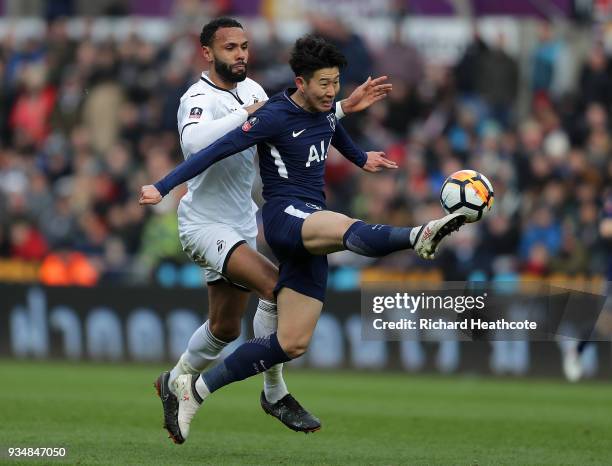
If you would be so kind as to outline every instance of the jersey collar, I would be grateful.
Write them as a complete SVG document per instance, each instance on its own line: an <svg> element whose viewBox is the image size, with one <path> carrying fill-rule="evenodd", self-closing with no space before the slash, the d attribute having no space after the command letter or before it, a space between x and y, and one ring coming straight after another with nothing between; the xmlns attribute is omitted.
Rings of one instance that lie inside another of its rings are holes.
<svg viewBox="0 0 612 466"><path fill-rule="evenodd" d="M226 92L233 96L238 102L240 105L244 105L244 103L239 96L237 92L237 85L236 88L236 93L235 93L231 91L220 87L214 84L205 73L202 73L201 77L200 79L211 87L220 91Z"/></svg>

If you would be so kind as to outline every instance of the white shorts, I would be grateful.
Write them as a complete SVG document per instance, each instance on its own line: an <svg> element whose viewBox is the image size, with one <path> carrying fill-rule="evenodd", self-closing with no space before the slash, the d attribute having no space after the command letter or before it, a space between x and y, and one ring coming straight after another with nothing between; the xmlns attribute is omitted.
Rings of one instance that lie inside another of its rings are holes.
<svg viewBox="0 0 612 466"><path fill-rule="evenodd" d="M245 287L230 281L226 276L227 262L233 250L245 242L256 251L256 236L250 228L248 232L227 224L217 223L213 224L201 224L196 228L179 228L179 236L184 251L191 259L203 269L205 282L209 283L224 280L246 290Z"/></svg>

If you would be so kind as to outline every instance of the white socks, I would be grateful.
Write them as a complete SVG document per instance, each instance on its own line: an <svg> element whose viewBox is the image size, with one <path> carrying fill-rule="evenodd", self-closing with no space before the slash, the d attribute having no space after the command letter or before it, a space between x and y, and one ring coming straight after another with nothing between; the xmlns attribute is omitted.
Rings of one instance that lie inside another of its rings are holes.
<svg viewBox="0 0 612 466"><path fill-rule="evenodd" d="M210 394L210 392L207 386L200 375L196 375L197 379L195 383L195 389L202 400L205 400Z"/></svg>
<svg viewBox="0 0 612 466"><path fill-rule="evenodd" d="M209 328L209 321L207 320L202 326L198 328L190 338L187 349L181 356L178 362L171 372L169 379L169 384L171 387L176 377L182 374L199 374L215 360L228 343L218 339L211 332Z"/></svg>
<svg viewBox="0 0 612 466"><path fill-rule="evenodd" d="M253 321L254 334L256 338L267 336L277 331L277 308L276 304L259 298L258 306ZM273 366L263 373L264 377L264 391L267 401L271 403L275 403L288 394L288 390L282 375L283 363Z"/></svg>

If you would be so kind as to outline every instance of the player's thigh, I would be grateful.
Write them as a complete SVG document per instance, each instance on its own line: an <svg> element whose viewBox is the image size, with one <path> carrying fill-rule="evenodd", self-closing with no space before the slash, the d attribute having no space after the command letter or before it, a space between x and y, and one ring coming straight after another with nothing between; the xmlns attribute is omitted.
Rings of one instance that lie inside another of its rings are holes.
<svg viewBox="0 0 612 466"><path fill-rule="evenodd" d="M357 221L343 214L331 211L319 211L311 214L305 219L302 228L302 239L305 249L312 254L322 255L344 250L343 238L345 233L350 226Z"/></svg>
<svg viewBox="0 0 612 466"><path fill-rule="evenodd" d="M246 243L243 243L234 249L227 260L224 274L233 282L240 284L255 292L262 298L270 301L274 301L274 295L273 291L278 279L278 269L273 263Z"/></svg>
<svg viewBox="0 0 612 466"><path fill-rule="evenodd" d="M247 308L250 292L239 288L232 284L221 279L208 284L209 312L208 316L210 329L214 336L224 341L231 341L237 338L241 332L241 320Z"/></svg>
<svg viewBox="0 0 612 466"><path fill-rule="evenodd" d="M277 296L278 316L278 326L277 335L279 343L285 352L292 358L297 357L305 352L309 344L317 322L321 312L323 303L315 298L299 293L289 288L285 287L279 291Z"/></svg>

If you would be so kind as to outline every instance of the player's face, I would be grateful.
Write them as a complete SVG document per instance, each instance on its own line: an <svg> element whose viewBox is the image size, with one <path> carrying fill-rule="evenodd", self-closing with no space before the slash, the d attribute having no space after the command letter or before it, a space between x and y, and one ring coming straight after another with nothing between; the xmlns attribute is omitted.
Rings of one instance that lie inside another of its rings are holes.
<svg viewBox="0 0 612 466"><path fill-rule="evenodd" d="M339 91L340 87L339 81L340 77L339 69L336 66L331 68L318 69L308 81L303 80L303 78L297 78L301 81L302 87L301 89L305 97L307 104L313 111L324 112L331 110L335 98Z"/></svg>
<svg viewBox="0 0 612 466"><path fill-rule="evenodd" d="M240 28L234 27L232 28L221 28L216 31L212 43L212 47L204 47L204 54L208 61L213 65L216 72L224 81L231 82L239 82L245 80L247 75L248 51L248 42L245 32Z"/></svg>

